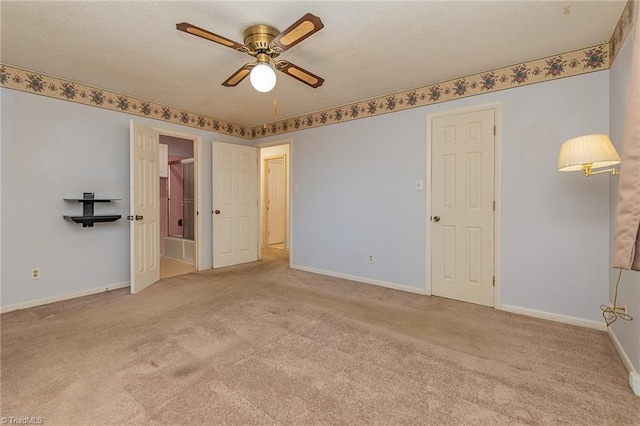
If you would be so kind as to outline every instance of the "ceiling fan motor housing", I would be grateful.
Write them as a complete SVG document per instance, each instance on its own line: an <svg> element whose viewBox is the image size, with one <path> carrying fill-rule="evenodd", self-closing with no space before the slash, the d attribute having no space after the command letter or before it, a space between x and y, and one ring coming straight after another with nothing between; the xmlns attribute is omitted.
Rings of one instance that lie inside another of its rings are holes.
<svg viewBox="0 0 640 426"><path fill-rule="evenodd" d="M259 24L248 27L243 33L244 39L244 44L253 52L249 52L254 56L260 53L266 53L273 58L279 54L270 49L269 45L274 38L281 33L274 27L262 24Z"/></svg>

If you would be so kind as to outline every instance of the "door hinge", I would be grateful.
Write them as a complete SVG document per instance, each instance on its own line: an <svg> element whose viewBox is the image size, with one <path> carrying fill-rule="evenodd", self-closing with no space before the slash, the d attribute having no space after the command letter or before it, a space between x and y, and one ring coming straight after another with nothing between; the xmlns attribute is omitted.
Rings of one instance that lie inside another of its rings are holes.
<svg viewBox="0 0 640 426"><path fill-rule="evenodd" d="M496 127L494 124L493 129L493 134L495 137L496 133Z"/></svg>
<svg viewBox="0 0 640 426"><path fill-rule="evenodd" d="M495 274L493 277L493 287L495 287Z"/></svg>
<svg viewBox="0 0 640 426"><path fill-rule="evenodd" d="M493 209L494 213L496 209L496 203L497 202L493 201Z"/></svg>

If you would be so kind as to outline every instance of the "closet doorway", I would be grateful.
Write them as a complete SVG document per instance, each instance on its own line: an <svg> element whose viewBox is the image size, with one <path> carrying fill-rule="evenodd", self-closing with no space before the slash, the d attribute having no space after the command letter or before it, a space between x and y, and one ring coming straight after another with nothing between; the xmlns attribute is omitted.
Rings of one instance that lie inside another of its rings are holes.
<svg viewBox="0 0 640 426"><path fill-rule="evenodd" d="M188 273L196 271L196 198L195 149L193 140L172 136L160 134L159 140L160 146L160 176L159 180L160 192L160 247L161 251L160 272L160 277L164 278Z"/></svg>
<svg viewBox="0 0 640 426"><path fill-rule="evenodd" d="M280 157L266 158L265 163L265 231L266 246L275 248L284 249L286 238L286 201L285 197L286 187L285 162L285 156Z"/></svg>

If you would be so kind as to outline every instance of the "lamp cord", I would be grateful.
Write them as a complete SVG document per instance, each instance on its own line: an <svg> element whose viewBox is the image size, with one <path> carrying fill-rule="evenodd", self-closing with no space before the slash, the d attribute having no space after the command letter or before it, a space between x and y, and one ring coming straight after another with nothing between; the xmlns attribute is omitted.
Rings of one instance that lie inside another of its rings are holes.
<svg viewBox="0 0 640 426"><path fill-rule="evenodd" d="M622 269L619 269L619 273L616 281L613 304L611 305L601 305L600 308L607 327L608 327L617 320L618 317L625 321L625 322L633 320L633 317L627 314L625 307L618 307L617 304L618 286L620 282L622 271Z"/></svg>

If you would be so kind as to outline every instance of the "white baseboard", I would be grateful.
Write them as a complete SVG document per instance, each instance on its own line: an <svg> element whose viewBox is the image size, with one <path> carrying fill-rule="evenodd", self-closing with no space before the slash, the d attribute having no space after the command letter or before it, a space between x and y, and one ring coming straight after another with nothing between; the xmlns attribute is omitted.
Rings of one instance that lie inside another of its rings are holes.
<svg viewBox="0 0 640 426"><path fill-rule="evenodd" d="M495 308L497 309L518 314L539 318L545 319L568 324L605 331L606 330L606 326L603 321L595 321L559 314L542 311L510 305L503 304L500 308Z"/></svg>
<svg viewBox="0 0 640 426"><path fill-rule="evenodd" d="M608 327L607 331L609 336L621 359L626 368L629 373L629 384L635 395L640 396L640 376L631 361L616 335L612 327Z"/></svg>
<svg viewBox="0 0 640 426"><path fill-rule="evenodd" d="M408 292L424 295L426 295L426 290L423 288L418 288L395 283L377 280L369 278L345 274L297 265L291 265L290 268L307 272L349 280L393 289Z"/></svg>
<svg viewBox="0 0 640 426"><path fill-rule="evenodd" d="M614 329L608 326L607 331L609 336L611 340L619 354L623 363L629 372L637 373L631 361L616 335Z"/></svg>
<svg viewBox="0 0 640 426"><path fill-rule="evenodd" d="M631 388L635 395L640 397L640 374L632 372L630 372L629 375L629 381Z"/></svg>
<svg viewBox="0 0 640 426"><path fill-rule="evenodd" d="M97 287L70 294L54 296L46 298L0 307L0 313L4 313L43 305L47 304L76 298L99 293L118 289L128 287L130 286L130 281L118 283L110 285Z"/></svg>
<svg viewBox="0 0 640 426"><path fill-rule="evenodd" d="M195 266L195 259L192 259L178 258L166 255L163 255L162 257L177 261Z"/></svg>

